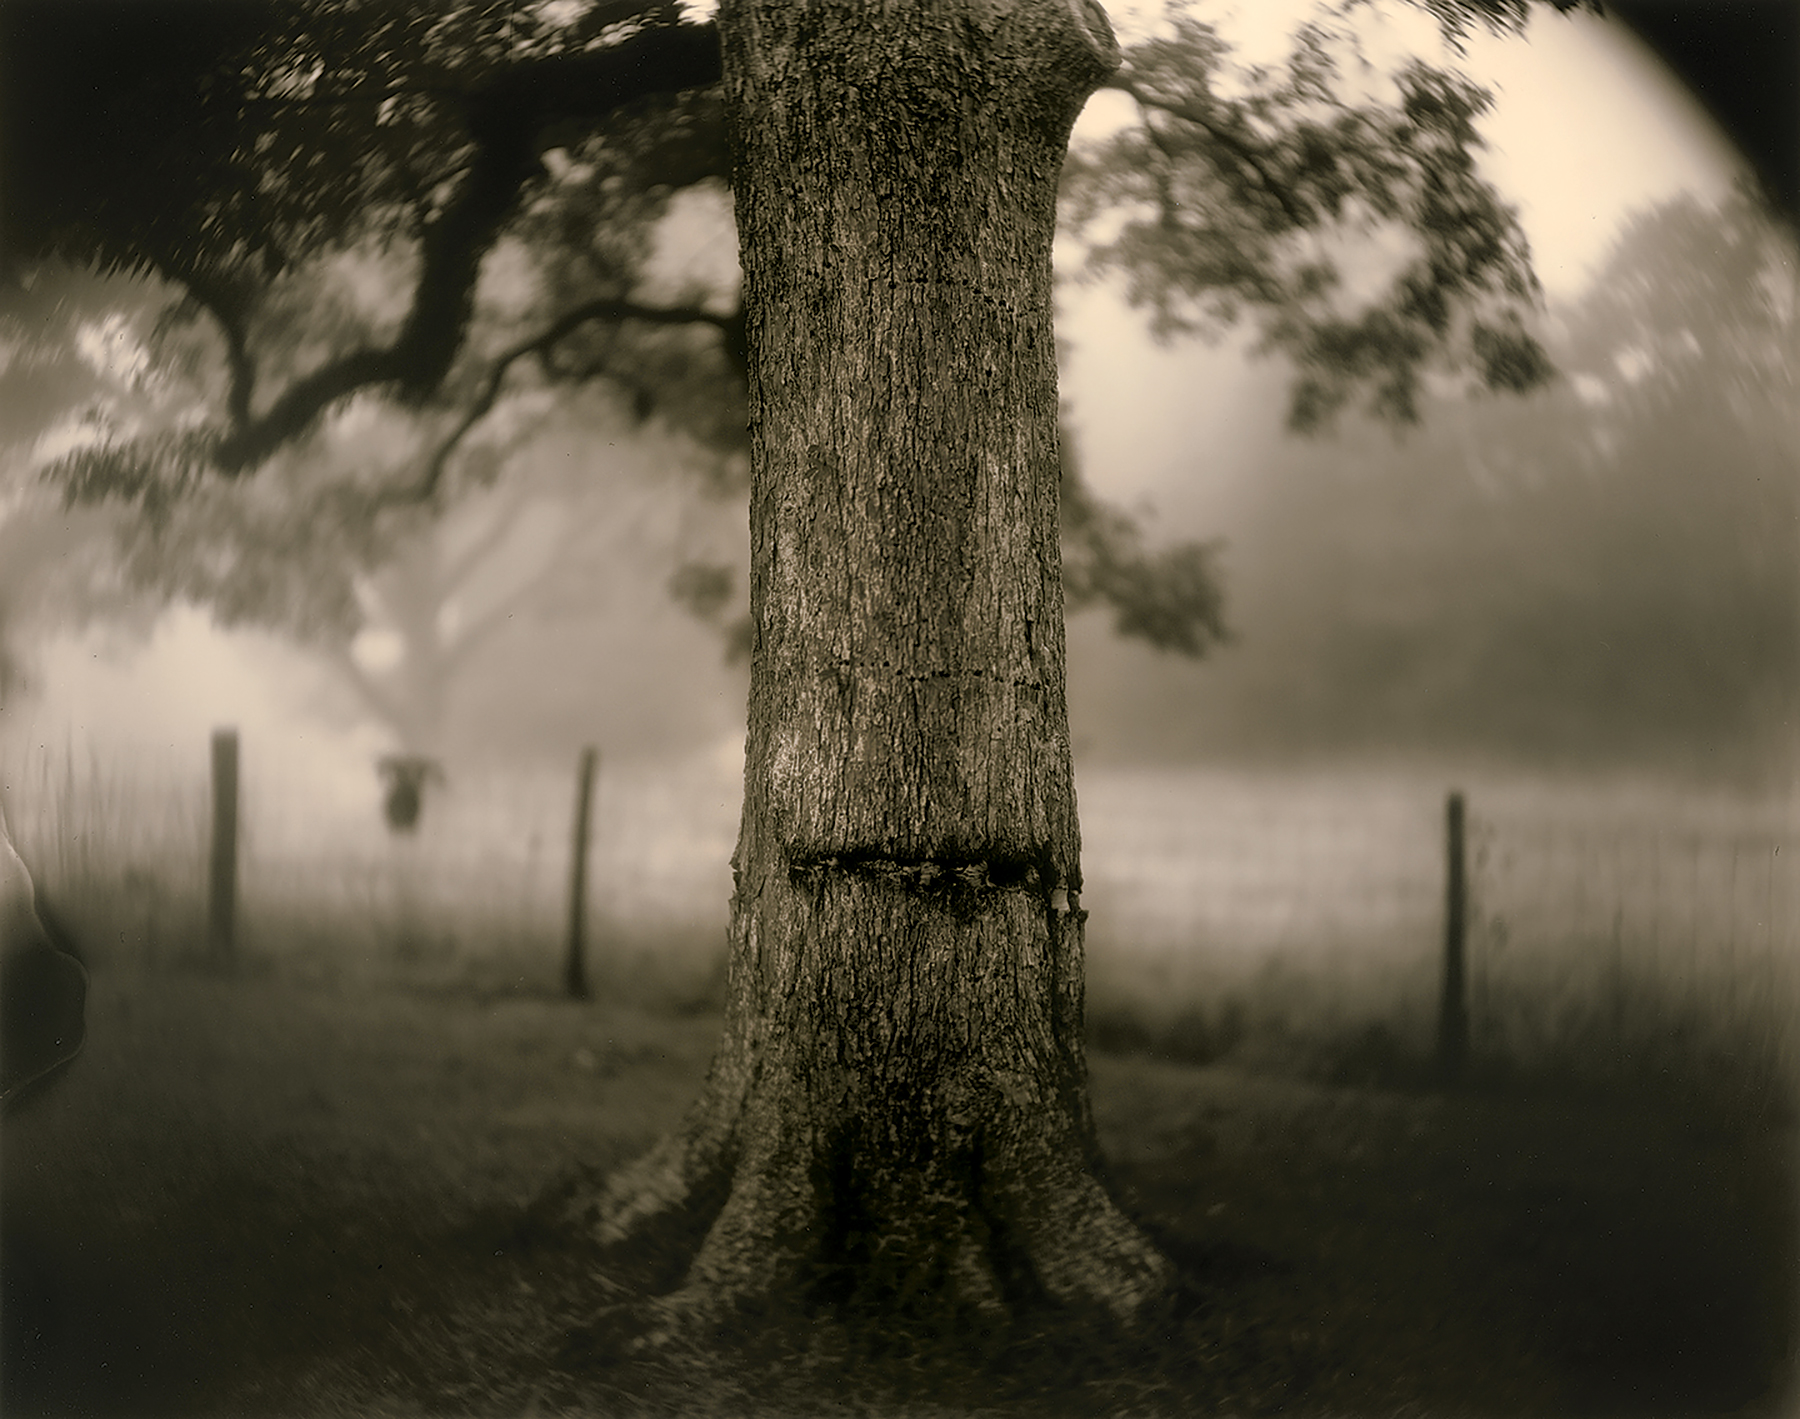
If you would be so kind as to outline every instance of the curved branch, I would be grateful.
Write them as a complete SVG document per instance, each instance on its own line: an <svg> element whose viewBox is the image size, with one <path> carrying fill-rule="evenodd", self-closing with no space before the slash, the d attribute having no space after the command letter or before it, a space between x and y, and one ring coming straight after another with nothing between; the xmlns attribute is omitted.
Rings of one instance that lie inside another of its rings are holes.
<svg viewBox="0 0 1800 1419"><path fill-rule="evenodd" d="M295 381L259 416L252 415L249 385L239 391L234 374L231 430L216 448L213 461L226 473L240 473L261 462L312 424L331 404L365 387L396 383L402 398L416 405L436 391L461 347L471 313L479 267L537 166L538 133L549 124L572 118L600 120L649 95L709 86L720 78L717 31L711 24L654 26L606 49L516 64L467 98L468 123L476 154L453 200L428 223L422 235L420 269L409 314L391 346L361 349L338 357Z"/></svg>
<svg viewBox="0 0 1800 1419"><path fill-rule="evenodd" d="M1251 174L1261 188L1277 203L1294 226L1303 229L1311 224L1311 216L1296 203L1286 185L1273 175L1254 148L1203 110L1190 105L1160 98L1125 77L1116 77L1102 86L1127 94L1143 109L1154 109L1193 124L1202 130ZM1167 154L1162 138L1146 119L1144 126L1153 141Z"/></svg>
<svg viewBox="0 0 1800 1419"><path fill-rule="evenodd" d="M623 300L601 298L586 302L566 312L543 331L504 350L493 362L475 400L467 407L456 425L432 452L419 479L409 485L385 490L374 498L374 508L431 501L437 493L451 457L473 427L493 409L511 366L526 355L542 354L586 324L597 321L637 321L659 325L709 324L722 331L729 349L731 335L742 327L741 312L724 315L694 306L650 307Z"/></svg>
<svg viewBox="0 0 1800 1419"><path fill-rule="evenodd" d="M184 286L198 304L212 316L225 341L228 373L227 408L232 427L240 427L250 420L257 364L249 347L247 315L244 301L229 278L212 276L204 272L176 270L172 263L165 263L165 271Z"/></svg>

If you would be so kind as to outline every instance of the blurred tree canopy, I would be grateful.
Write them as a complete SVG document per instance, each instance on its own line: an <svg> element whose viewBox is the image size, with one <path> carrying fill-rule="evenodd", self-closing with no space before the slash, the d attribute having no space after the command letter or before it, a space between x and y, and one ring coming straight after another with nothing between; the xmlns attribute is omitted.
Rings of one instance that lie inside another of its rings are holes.
<svg viewBox="0 0 1800 1419"><path fill-rule="evenodd" d="M742 483L744 408L741 314L733 279L669 281L654 262L658 234L676 204L695 198L725 222L731 151L720 102L718 33L667 0L479 0L422 7L371 0L8 0L0 9L1 278L9 305L52 263L155 280L166 294L129 401L105 409L47 471L71 501L127 504L127 566L138 584L297 631L355 625L354 581L451 496L494 480L505 461L507 404L544 391L604 388L622 419L659 422L708 452L714 484ZM1240 67L1212 25L1182 12L1128 53L1113 86L1131 99L1136 119L1069 163L1065 215L1095 274L1116 273L1162 333L1213 330L1254 312L1268 349L1295 366L1291 424L1314 431L1354 404L1387 421L1414 421L1427 379L1518 393L1546 382L1551 365L1529 324L1540 297L1516 215L1476 170L1485 93L1453 71L1415 59L1386 79L1370 73L1349 23L1303 27L1286 66ZM1225 635L1224 600L1209 547L1152 548L1132 521L1088 493L1072 463L1065 476L1065 548L1071 605L1108 604L1122 633L1198 656ZM1522 29L1525 0L1427 0L1452 43L1472 23ZM370 403L405 416L409 432L380 458L331 432ZM702 611L723 604L712 566L678 572L674 590Z"/></svg>
<svg viewBox="0 0 1800 1419"><path fill-rule="evenodd" d="M1294 448L1270 469L1257 513L1240 530L1247 637L1258 646L1217 683L1208 734L1245 752L1309 743L1339 752L1476 750L1536 762L1721 771L1767 786L1792 767L1794 714L1800 707L1800 571L1793 540L1800 517L1800 427L1794 419L1800 358L1800 304L1794 235L1742 193L1713 209L1688 197L1642 214L1627 226L1599 276L1579 299L1553 309L1546 339L1564 376L1514 409L1469 401L1428 404L1423 431L1397 447L1368 428L1351 432L1325 460Z"/></svg>

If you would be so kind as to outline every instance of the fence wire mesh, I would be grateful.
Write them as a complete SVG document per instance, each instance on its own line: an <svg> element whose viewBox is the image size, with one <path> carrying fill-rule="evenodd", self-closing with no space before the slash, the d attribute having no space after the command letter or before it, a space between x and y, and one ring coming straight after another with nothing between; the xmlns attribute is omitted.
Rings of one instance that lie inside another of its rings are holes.
<svg viewBox="0 0 1800 1419"><path fill-rule="evenodd" d="M1756 1056L1793 1072L1800 979L1800 891L1793 803L1664 787L1498 779L1467 784L1469 1042L1476 1056L1536 1061L1579 1055L1587 1071L1653 1071L1679 1059ZM1091 1002L1158 1020L1231 1013L1234 1029L1327 1034L1375 1021L1425 1049L1440 1001L1445 905L1444 779L1413 773L1314 774L1185 769L1084 772L1080 777ZM244 747L239 915L242 945L252 957L386 961L403 970L503 958L509 971L556 981L564 932L575 770L453 769L429 799L416 833L394 834L382 822L376 779L328 803L253 742ZM209 796L202 745L188 762L103 764L65 749L16 753L0 764L14 834L51 893L104 921L98 950L153 966L190 956L204 935ZM723 950L742 761L716 753L677 762L603 762L596 790L588 885L591 952L603 975L609 955L686 953L678 969L694 979L715 971Z"/></svg>

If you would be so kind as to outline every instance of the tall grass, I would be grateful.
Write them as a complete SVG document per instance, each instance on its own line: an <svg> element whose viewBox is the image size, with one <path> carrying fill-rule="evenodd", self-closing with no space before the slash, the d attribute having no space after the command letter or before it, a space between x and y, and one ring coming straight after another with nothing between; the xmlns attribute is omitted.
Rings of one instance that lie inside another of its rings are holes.
<svg viewBox="0 0 1800 1419"><path fill-rule="evenodd" d="M1283 1042L1297 1034L1330 1035L1377 1018L1427 1038L1434 1001L1442 890L1441 805L1434 787L1388 776L1343 779L1192 770L1083 775L1080 781L1091 1013L1101 1019L1122 1014L1157 1035L1173 1029L1192 1040L1249 1038Z"/></svg>
<svg viewBox="0 0 1800 1419"><path fill-rule="evenodd" d="M1312 1058L1347 1076L1421 1075L1431 1049L1441 986L1445 880L1444 783L1397 774L1283 775L1200 772L1103 776L1081 783L1090 923L1090 1014L1105 1038L1214 1052L1227 1048ZM1571 1082L1722 1086L1766 1099L1789 1090L1796 1075L1800 892L1793 805L1664 787L1498 779L1469 784L1471 913L1468 945L1472 1046L1481 1071Z"/></svg>
<svg viewBox="0 0 1800 1419"><path fill-rule="evenodd" d="M1528 801L1499 794L1475 827L1472 868L1476 886L1471 983L1473 1044L1490 1058L1614 1081L1725 1082L1741 1090L1788 1088L1796 1077L1800 985L1800 877L1794 862L1795 823L1784 805L1639 797L1610 805Z"/></svg>
<svg viewBox="0 0 1800 1419"><path fill-rule="evenodd" d="M1312 1059L1349 1076L1390 1074L1428 1055L1440 991L1444 885L1443 782L1398 774L1287 774L1189 770L1082 775L1091 1034L1101 1046L1156 1048L1186 1058ZM1765 1087L1795 1077L1800 910L1793 806L1650 788L1497 780L1469 784L1471 903L1469 974L1473 1054L1483 1068L1607 1082L1727 1075ZM279 756L245 745L240 934L245 961L301 974L385 971L424 983L550 992L560 978L574 773L457 769L429 800L417 834L392 835L381 820L372 770L366 799L321 806L281 773ZM201 956L207 829L204 773L147 760L107 764L65 748L17 754L0 764L9 815L20 847L98 965L169 966ZM706 1001L719 983L739 787L734 765L702 760L605 764L599 777L590 865L590 967L598 985L690 1004Z"/></svg>
<svg viewBox="0 0 1800 1419"><path fill-rule="evenodd" d="M14 843L32 870L36 888L62 921L77 928L85 953L98 960L127 959L155 964L186 955L203 936L206 850L209 808L205 783L155 760L105 761L66 742L0 758L0 786Z"/></svg>

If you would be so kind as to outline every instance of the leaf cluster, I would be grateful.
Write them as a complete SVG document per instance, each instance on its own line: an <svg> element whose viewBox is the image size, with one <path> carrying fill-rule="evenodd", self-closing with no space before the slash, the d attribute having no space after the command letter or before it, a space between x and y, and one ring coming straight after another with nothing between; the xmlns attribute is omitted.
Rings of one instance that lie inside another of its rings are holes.
<svg viewBox="0 0 1800 1419"><path fill-rule="evenodd" d="M479 435L522 395L607 384L641 420L660 419L716 449L739 449L744 436L744 329L735 291L657 290L647 278L654 233L675 194L725 186L730 172L713 25L688 23L671 0L607 0L527 7L495 0L417 7L370 0L8 0L0 10L0 170L6 226L0 283L47 259L158 276L183 293L158 330L157 353L202 392L199 409L143 422L73 453L51 472L71 500L125 503L142 521L128 558L143 578L238 616L325 627L353 614L348 587L411 514L499 476L493 441ZM1304 29L1284 70L1237 72L1215 30L1183 15L1169 32L1132 50L1115 84L1137 102L1138 122L1069 163L1065 212L1088 243L1094 272L1118 272L1164 334L1204 330L1257 311L1267 346L1294 361L1293 424L1315 430L1356 397L1380 417L1412 420L1427 373L1468 367L1487 388L1529 390L1550 368L1528 325L1537 292L1516 218L1476 171L1483 93L1450 71L1415 62L1381 93L1358 94L1362 71L1345 32ZM1103 506L1075 480L1065 490L1065 567L1071 605L1111 604L1124 633L1197 655L1224 637L1215 548L1150 549L1129 517ZM308 450L330 418L373 398L417 425L398 468L322 474ZM1521 24L1524 0L1428 0L1453 42L1470 24ZM1373 298L1344 253L1403 254ZM676 594L722 624L715 587L677 578ZM273 563L344 572L289 576Z"/></svg>
<svg viewBox="0 0 1800 1419"><path fill-rule="evenodd" d="M303 641L349 636L361 619L353 589L355 576L380 564L395 530L374 517L375 503L368 491L346 481L319 482L298 474L286 459L233 484L212 477L206 461L204 433L160 432L122 443L94 445L71 452L54 470L70 503L126 502L135 512L118 525L116 575L124 586L166 602L186 601L209 607L221 625L251 624L278 630Z"/></svg>
<svg viewBox="0 0 1800 1419"><path fill-rule="evenodd" d="M1492 101L1486 91L1452 71L1414 59L1373 93L1358 93L1368 68L1351 30L1304 26L1285 67L1238 69L1212 26L1181 13L1167 32L1132 48L1112 86L1135 101L1136 120L1096 146L1073 154L1065 184L1065 216L1088 244L1089 276L1120 275L1129 301L1150 311L1153 329L1164 336L1217 330L1257 311L1265 350L1283 353L1296 368L1288 421L1297 431L1318 431L1357 398L1373 416L1399 423L1415 422L1427 373L1472 371L1480 387L1522 393L1548 380L1552 365L1528 324L1541 298L1517 214L1479 173L1480 119Z"/></svg>
<svg viewBox="0 0 1800 1419"><path fill-rule="evenodd" d="M560 132L604 142L610 170L592 185L607 209L600 257L613 267L646 246L645 232L678 169L695 182L721 164L694 161L693 115L675 112L661 129L643 113L717 81L717 42L709 27L681 24L673 5L615 0L568 8L479 3L432 9L314 0L183 0L171 6L104 3L73 8L40 0L13 0L2 19L13 68L4 118L8 263L51 257L177 281L216 324L224 346L225 398L209 458L228 475L252 469L309 431L324 412L361 389L383 388L413 408L437 399L468 346L484 264L519 213L557 185L544 160ZM342 335L311 361L294 357L316 333L281 300L283 282L346 254L403 250L405 307L390 331ZM632 181L655 167L660 182Z"/></svg>

